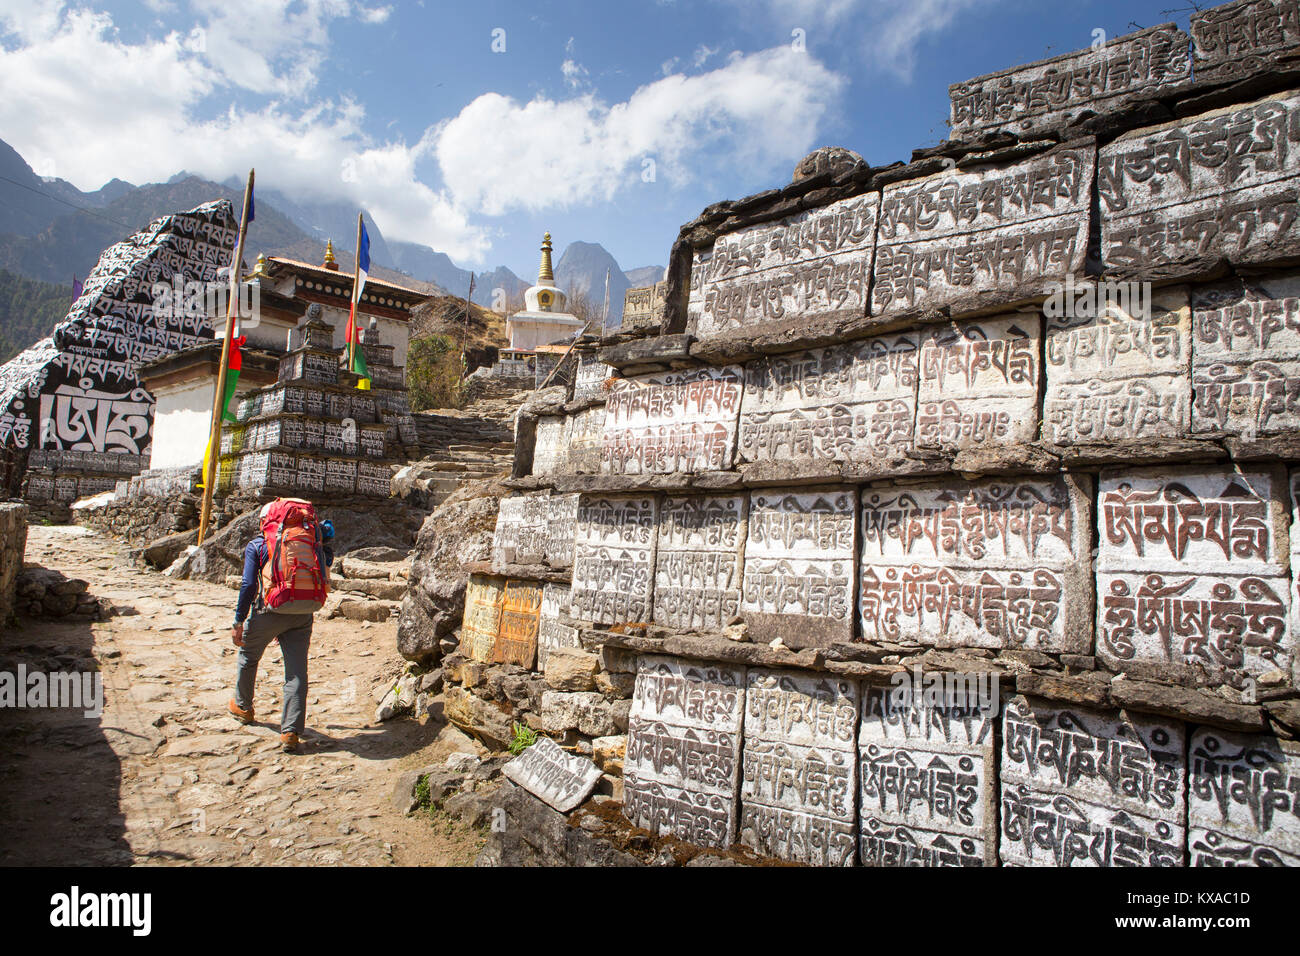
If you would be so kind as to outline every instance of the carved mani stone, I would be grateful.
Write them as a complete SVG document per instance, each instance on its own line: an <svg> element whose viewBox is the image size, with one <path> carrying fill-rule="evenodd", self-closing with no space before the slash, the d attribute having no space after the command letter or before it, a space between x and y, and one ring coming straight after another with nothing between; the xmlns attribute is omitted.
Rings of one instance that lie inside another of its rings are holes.
<svg viewBox="0 0 1300 956"><path fill-rule="evenodd" d="M582 495L577 508L571 598L572 613L575 618L601 624L648 623L651 617L658 507L655 497L605 497Z"/></svg>
<svg viewBox="0 0 1300 956"><path fill-rule="evenodd" d="M1027 443L1038 438L1039 356L1042 319L1037 313L968 321L930 330L921 345L915 443L917 448L958 450L994 444Z"/></svg>
<svg viewBox="0 0 1300 956"><path fill-rule="evenodd" d="M1300 866L1300 744L1271 737L1231 733L1203 727L1193 734L1189 746L1188 844L1193 866Z"/></svg>
<svg viewBox="0 0 1300 956"><path fill-rule="evenodd" d="M1300 254L1295 180L1300 168L1300 94L1290 93L1126 134L1100 150L1097 172L1101 219L1101 254L1107 272L1148 275L1158 268L1164 276L1202 272L1207 263L1223 258L1234 264L1256 264Z"/></svg>
<svg viewBox="0 0 1300 956"><path fill-rule="evenodd" d="M855 568L854 548L857 490L841 488L822 489L751 492L745 556L742 612L754 640L767 642L779 637L789 647L823 646L852 639Z"/></svg>
<svg viewBox="0 0 1300 956"><path fill-rule="evenodd" d="M690 473L729 469L734 454L743 378L741 368L736 366L654 374L614 380L605 407L605 421L601 452L601 474L612 475Z"/></svg>
<svg viewBox="0 0 1300 956"><path fill-rule="evenodd" d="M1072 475L1049 479L1016 479L934 483L862 491L860 601L863 635L865 639L910 642L939 646L968 646L1087 653L1092 643L1091 511L1091 479Z"/></svg>
<svg viewBox="0 0 1300 956"><path fill-rule="evenodd" d="M460 639L461 652L472 659L484 662L492 661L495 644L500 627L505 587L504 579L471 574L466 590L465 607Z"/></svg>
<svg viewBox="0 0 1300 956"><path fill-rule="evenodd" d="M802 672L750 669L747 676L739 841L764 855L816 865L845 866L853 864L855 851L856 732L860 689L855 682L829 675Z"/></svg>
<svg viewBox="0 0 1300 956"><path fill-rule="evenodd" d="M1216 678L1238 684L1241 678L1277 669L1290 673L1294 639L1289 628L1289 513L1285 498L1286 478L1280 467L1238 472L1218 469L1175 469L1103 474L1098 494L1097 653L1119 671L1128 661L1197 665Z"/></svg>
<svg viewBox="0 0 1300 956"><path fill-rule="evenodd" d="M994 742L997 699L992 700L989 713L981 710L978 696L967 694L964 700L926 702L921 688L913 687L910 697L899 699L892 688L868 688L863 700L859 749L859 854L863 866L991 866L997 864L997 790Z"/></svg>
<svg viewBox="0 0 1300 956"><path fill-rule="evenodd" d="M693 495L667 498L661 503L655 564L654 621L678 629L721 630L739 615L748 500L746 495L722 496Z"/></svg>
<svg viewBox="0 0 1300 956"><path fill-rule="evenodd" d="M935 310L943 307L968 311L1029 300L1045 293L1051 281L1082 275L1088 239L1089 200L1096 149L1090 141L1079 141L1006 166L967 171L951 170L886 186L881 203L870 312L874 314Z"/></svg>
<svg viewBox="0 0 1300 956"><path fill-rule="evenodd" d="M1064 708L1023 696L1008 700L1004 711L1001 766L1001 827L1000 854L1003 864L1045 866L1182 866L1185 861L1185 802L1186 756L1183 724L1119 712L1103 713L1083 708Z"/></svg>
<svg viewBox="0 0 1300 956"><path fill-rule="evenodd" d="M741 410L737 457L740 462L785 462L789 461L860 462L903 457L912 447L918 377L916 336L892 334L820 349L756 359L745 366L745 387Z"/></svg>
<svg viewBox="0 0 1300 956"><path fill-rule="evenodd" d="M1059 129L1094 115L1121 110L1141 100L1175 92L1192 78L1187 35L1170 22L1112 39L1087 49L981 76L949 87L951 139L970 138L997 130L1007 130L1021 134Z"/></svg>
<svg viewBox="0 0 1300 956"><path fill-rule="evenodd" d="M706 255L697 254L693 261L688 314L693 320L690 329L700 340L770 324L808 321L812 319L852 319L866 316L880 193L869 193L812 209L778 221L759 224L720 236Z"/></svg>
<svg viewBox="0 0 1300 956"><path fill-rule="evenodd" d="M624 813L633 824L659 834L669 834L698 846L729 847L736 838L736 801L739 778L741 738L745 696L745 669L655 656L640 656L629 719L624 771Z"/></svg>
<svg viewBox="0 0 1300 956"><path fill-rule="evenodd" d="M1262 277L1239 279L1195 287L1192 294L1193 335L1192 422L1194 433L1211 437L1234 435L1250 441L1261 435L1293 433L1300 429L1300 273L1290 272Z"/></svg>
<svg viewBox="0 0 1300 956"><path fill-rule="evenodd" d="M1063 447L1188 436L1191 425L1191 312L1186 288L1163 290L1152 296L1145 285L1092 283L1070 288L1069 302L1049 298L1046 309L1046 392L1043 415L1043 439Z"/></svg>

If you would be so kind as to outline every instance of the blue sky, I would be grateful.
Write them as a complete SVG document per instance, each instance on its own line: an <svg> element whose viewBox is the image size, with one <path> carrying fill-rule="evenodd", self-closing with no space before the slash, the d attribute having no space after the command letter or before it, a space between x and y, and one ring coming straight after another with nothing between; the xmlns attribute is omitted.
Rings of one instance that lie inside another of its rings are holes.
<svg viewBox="0 0 1300 956"><path fill-rule="evenodd" d="M1191 7L1171 13L1172 0L1057 2L1036 0L646 0L494 2L490 0L149 0L139 3L0 0L0 134L40 172L91 190L115 176L137 183L165 180L181 168L220 180L257 166L259 182L303 199L336 198L366 205L387 237L429 244L468 268L508 266L527 278L535 272L540 234L550 229L559 248L576 239L601 242L625 268L664 263L677 229L709 203L786 183L794 163L816 145L847 145L875 164L908 158L912 149L944 138L950 82L1089 46L1099 28L1111 37L1173 19L1186 29Z"/></svg>

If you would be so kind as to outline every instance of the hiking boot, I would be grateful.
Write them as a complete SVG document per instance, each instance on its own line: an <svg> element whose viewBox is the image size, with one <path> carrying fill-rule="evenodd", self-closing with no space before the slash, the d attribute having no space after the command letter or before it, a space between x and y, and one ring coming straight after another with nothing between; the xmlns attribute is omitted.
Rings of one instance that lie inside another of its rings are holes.
<svg viewBox="0 0 1300 956"><path fill-rule="evenodd" d="M241 723L246 725L254 723L255 719L254 709L250 706L250 708L246 710L241 709L238 705L236 700L232 698L229 702L229 711L232 716Z"/></svg>
<svg viewBox="0 0 1300 956"><path fill-rule="evenodd" d="M300 741L297 733L284 733L280 735L280 739L283 752L288 753L297 753L300 748Z"/></svg>

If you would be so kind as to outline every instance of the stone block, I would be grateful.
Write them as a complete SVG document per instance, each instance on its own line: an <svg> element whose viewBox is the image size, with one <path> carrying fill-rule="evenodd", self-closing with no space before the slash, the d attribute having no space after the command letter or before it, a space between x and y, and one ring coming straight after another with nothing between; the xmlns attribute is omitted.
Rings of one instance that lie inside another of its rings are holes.
<svg viewBox="0 0 1300 956"><path fill-rule="evenodd" d="M1101 255L1106 272L1125 277L1198 275L1222 259L1238 266L1285 259L1300 253L1295 177L1300 168L1295 113L1300 107L1300 93L1287 93L1128 133L1101 149L1096 163L1101 220Z"/></svg>
<svg viewBox="0 0 1300 956"><path fill-rule="evenodd" d="M737 420L741 402L743 374L738 365L635 376L614 381L607 397L601 452L601 473L606 475L669 474L724 470L731 466L735 450Z"/></svg>
<svg viewBox="0 0 1300 956"><path fill-rule="evenodd" d="M827 646L838 641L850 641L853 631L856 514L857 494L855 489L831 489L751 492L745 555L742 614L754 640L766 643L778 637L789 647Z"/></svg>
<svg viewBox="0 0 1300 956"><path fill-rule="evenodd" d="M656 623L683 630L720 630L739 615L740 607L748 499L746 495L714 496L668 496L660 505L658 533L656 549L653 618Z"/></svg>
<svg viewBox="0 0 1300 956"><path fill-rule="evenodd" d="M858 462L899 458L911 450L916 412L918 370L917 335L890 334L820 349L760 358L746 364L737 453L737 463L806 461L823 462Z"/></svg>
<svg viewBox="0 0 1300 956"><path fill-rule="evenodd" d="M575 528L575 553L571 591L571 614L577 619L605 624L649 621L651 616L658 505L655 496L608 497L582 495L578 507Z"/></svg>
<svg viewBox="0 0 1300 956"><path fill-rule="evenodd" d="M1144 470L1103 474L1098 494L1097 654L1113 668L1122 670L1128 661L1197 665L1219 680L1239 681L1275 668L1290 669L1294 639L1288 624L1291 587L1289 569L1289 516L1285 476L1280 467L1233 471L1217 468Z"/></svg>
<svg viewBox="0 0 1300 956"><path fill-rule="evenodd" d="M1004 713L1001 760L1001 835L999 851L1003 864L1046 866L1182 866L1186 859L1186 742L1183 724L1109 711L1057 707L1033 698L1016 697L1007 702Z"/></svg>
<svg viewBox="0 0 1300 956"><path fill-rule="evenodd" d="M939 310L976 311L1027 301L1046 294L1051 283L1083 274L1088 239L1089 203L1097 148L1091 141L1077 141L1017 162L967 171L956 169L885 186L881 203L871 303L871 315Z"/></svg>
<svg viewBox="0 0 1300 956"><path fill-rule="evenodd" d="M1196 866L1300 866L1300 743L1259 735L1247 735L1203 728L1193 732L1189 746L1188 816L1190 865Z"/></svg>
<svg viewBox="0 0 1300 956"><path fill-rule="evenodd" d="M601 770L590 760L568 754L548 737L541 737L517 757L505 765L503 772L508 779L527 790L558 811L568 813L582 803L592 793L601 777Z"/></svg>
<svg viewBox="0 0 1300 956"><path fill-rule="evenodd" d="M1043 438L1060 446L1085 445L1186 437L1191 429L1191 315L1186 288L1162 290L1152 296L1146 283L1068 283L1046 303L1046 391L1043 414Z"/></svg>
<svg viewBox="0 0 1300 956"><path fill-rule="evenodd" d="M1012 315L939 326L927 332L920 349L920 376L916 405L915 445L918 449L961 450L987 445L1022 444L1037 440L1042 319L1036 314Z"/></svg>
<svg viewBox="0 0 1300 956"><path fill-rule="evenodd" d="M1077 653L1089 653L1092 644L1091 481L1087 476L1070 475L1046 479L1016 479L937 483L865 490L862 495L860 593L862 631L864 638L946 647L967 646Z"/></svg>
<svg viewBox="0 0 1300 956"><path fill-rule="evenodd" d="M918 686L911 695L894 695L894 688L867 688L864 695L859 740L859 855L863 866L996 866L998 849L995 738L996 698L990 712L981 709L977 700L926 700Z"/></svg>

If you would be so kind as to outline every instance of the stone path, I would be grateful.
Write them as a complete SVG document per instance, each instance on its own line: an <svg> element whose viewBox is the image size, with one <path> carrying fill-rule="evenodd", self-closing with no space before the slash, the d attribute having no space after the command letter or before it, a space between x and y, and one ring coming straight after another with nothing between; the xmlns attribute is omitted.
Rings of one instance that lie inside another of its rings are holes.
<svg viewBox="0 0 1300 956"><path fill-rule="evenodd" d="M264 656L255 701L258 724L244 728L227 715L237 652L228 638L235 592L219 585L180 581L134 567L119 544L84 528L35 526L29 532L26 559L88 581L91 593L127 611L104 622L87 625L23 620L0 635L0 671L101 671L105 704L102 716L90 719L77 709L0 709L0 865L61 864L471 864L483 835L458 823L403 816L389 804L394 781L404 771L444 761L451 751L481 752L477 745L437 720L373 723L377 691L391 686L403 666L395 650L395 621L374 624L316 618L311 651L308 725L303 753L289 756L277 749L283 672L277 645Z"/></svg>

